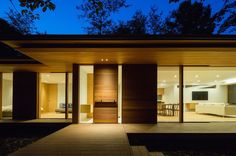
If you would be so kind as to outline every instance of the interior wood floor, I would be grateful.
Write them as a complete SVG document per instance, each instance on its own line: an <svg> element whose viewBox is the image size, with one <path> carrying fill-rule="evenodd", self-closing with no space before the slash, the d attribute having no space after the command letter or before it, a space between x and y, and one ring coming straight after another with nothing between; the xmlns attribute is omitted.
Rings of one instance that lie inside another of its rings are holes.
<svg viewBox="0 0 236 156"><path fill-rule="evenodd" d="M65 118L65 113L60 113L52 112L49 112L45 113L41 113L41 114L40 118L45 119L50 118L54 119L61 118ZM68 113L68 118L72 118L72 113Z"/></svg>
<svg viewBox="0 0 236 156"><path fill-rule="evenodd" d="M229 116L225 117L221 116L206 114L198 114L194 112L185 112L184 115L184 121L187 122L223 122L232 121L236 121L236 116ZM49 112L51 113L42 113L41 115L41 119L63 119L65 118L65 114L63 113ZM179 117L177 116L164 116L158 115L157 120L159 122L177 122L179 121ZM82 123L93 123L91 119L87 119L89 120L83 120ZM69 119L73 118L72 117L72 115L70 112L69 114Z"/></svg>
<svg viewBox="0 0 236 156"><path fill-rule="evenodd" d="M228 116L226 117L214 115L208 114L198 114L194 112L184 112L184 121L187 122L223 122L232 121L236 121L236 116ZM159 122L177 122L179 121L178 116L164 116L158 115L157 120Z"/></svg>

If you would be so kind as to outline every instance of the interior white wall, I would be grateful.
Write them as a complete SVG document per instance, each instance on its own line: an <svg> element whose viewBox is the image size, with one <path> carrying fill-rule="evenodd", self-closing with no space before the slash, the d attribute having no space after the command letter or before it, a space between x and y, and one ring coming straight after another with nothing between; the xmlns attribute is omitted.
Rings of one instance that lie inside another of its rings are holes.
<svg viewBox="0 0 236 156"><path fill-rule="evenodd" d="M194 87L184 88L184 103L194 102L201 103L227 103L228 99L228 90L226 85L216 85L216 88L202 89L205 86L198 86ZM179 97L179 89L176 84L171 86L167 87L164 90L163 100L162 101L166 103L178 103ZM192 91L208 91L208 100L192 100Z"/></svg>
<svg viewBox="0 0 236 156"><path fill-rule="evenodd" d="M60 103L65 103L65 84L63 83L59 83L58 86L58 94L57 99L58 97L57 103L57 107L59 107Z"/></svg>
<svg viewBox="0 0 236 156"><path fill-rule="evenodd" d="M175 104L179 103L179 92L177 86L178 85L173 85L166 87L164 90L164 94L162 100L162 101L168 104Z"/></svg>
<svg viewBox="0 0 236 156"><path fill-rule="evenodd" d="M84 67L80 67L80 93L79 91L80 95L80 104L87 104L87 72L82 68Z"/></svg>
<svg viewBox="0 0 236 156"><path fill-rule="evenodd" d="M12 80L4 80L3 78L3 91L2 95L3 93L2 100L3 106L12 106L12 102L13 88L13 84Z"/></svg>

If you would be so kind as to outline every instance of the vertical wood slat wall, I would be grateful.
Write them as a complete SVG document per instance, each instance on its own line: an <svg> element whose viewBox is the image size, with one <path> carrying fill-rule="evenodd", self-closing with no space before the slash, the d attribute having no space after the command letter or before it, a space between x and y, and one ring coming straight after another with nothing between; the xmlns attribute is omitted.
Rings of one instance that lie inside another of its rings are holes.
<svg viewBox="0 0 236 156"><path fill-rule="evenodd" d="M122 68L122 122L125 123L156 123L157 121L157 65L123 65Z"/></svg>
<svg viewBox="0 0 236 156"><path fill-rule="evenodd" d="M118 65L94 65L94 100L95 102L104 101L116 101L117 103L118 97Z"/></svg>
<svg viewBox="0 0 236 156"><path fill-rule="evenodd" d="M118 65L112 65L108 64L110 65L94 65L94 102L100 102L96 104L101 104L101 102L115 102L118 104ZM98 107L94 104L94 123L118 123L118 105L115 106L117 107Z"/></svg>
<svg viewBox="0 0 236 156"><path fill-rule="evenodd" d="M19 120L18 119L22 120L26 120L35 119L37 118L38 94L37 95L38 89L38 73L34 72L14 72L13 75L13 119Z"/></svg>

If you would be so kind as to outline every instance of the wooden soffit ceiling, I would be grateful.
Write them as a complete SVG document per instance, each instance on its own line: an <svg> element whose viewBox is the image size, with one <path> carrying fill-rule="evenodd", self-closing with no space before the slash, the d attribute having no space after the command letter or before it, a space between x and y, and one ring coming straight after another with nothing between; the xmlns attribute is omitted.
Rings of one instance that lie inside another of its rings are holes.
<svg viewBox="0 0 236 156"><path fill-rule="evenodd" d="M223 39L216 39L203 40L199 39L191 40L186 39L176 40L163 40L151 39L140 40L105 39L95 40L84 39L86 40L68 39L64 40L56 39L27 40L3 40L4 43L12 47L26 55L42 63L45 69L47 68L54 71L71 71L72 63L85 64L143 64L173 65L204 66L236 66L236 40L232 39L225 40ZM108 62L101 61L101 59L108 59Z"/></svg>

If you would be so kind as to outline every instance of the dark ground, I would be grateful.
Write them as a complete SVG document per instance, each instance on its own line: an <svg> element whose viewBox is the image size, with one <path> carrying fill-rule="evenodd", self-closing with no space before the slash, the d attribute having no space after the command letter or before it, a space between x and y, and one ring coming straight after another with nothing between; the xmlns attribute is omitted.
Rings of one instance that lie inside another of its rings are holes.
<svg viewBox="0 0 236 156"><path fill-rule="evenodd" d="M23 147L36 141L41 138L46 136L56 131L69 125L68 123L0 123L0 156L4 156L8 154L18 150L18 149Z"/></svg>
<svg viewBox="0 0 236 156"><path fill-rule="evenodd" d="M184 133L186 134L180 133L156 133L152 134L142 133L128 133L128 137L130 145L137 145L146 146L150 152L155 151L162 152L166 156L236 156L236 133L213 133L215 134L209 133L210 134L204 133Z"/></svg>

